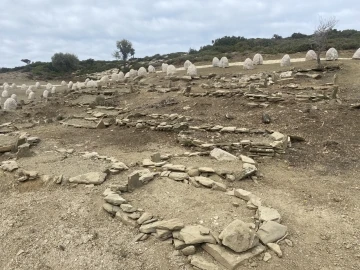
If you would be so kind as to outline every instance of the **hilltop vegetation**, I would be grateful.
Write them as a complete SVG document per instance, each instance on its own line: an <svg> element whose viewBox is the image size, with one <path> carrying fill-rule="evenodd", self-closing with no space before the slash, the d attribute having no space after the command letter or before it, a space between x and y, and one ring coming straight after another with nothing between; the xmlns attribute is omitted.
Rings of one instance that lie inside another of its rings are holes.
<svg viewBox="0 0 360 270"><path fill-rule="evenodd" d="M294 33L289 37L284 38L279 35L274 34L272 38L247 38L240 36L226 36L213 40L210 45L201 46L198 50L190 48L188 52L178 52L165 55L158 54L141 58L134 58L130 59L127 66L121 69L126 73L130 68L137 69L142 66L147 67L151 63L154 67L161 65L162 61L169 64L182 65L186 59L194 63L207 61L210 62L214 56L225 56L231 60L234 52L243 54L252 53L257 53L268 54L305 52L314 48L313 36L300 33ZM59 77L67 77L80 76L91 73L99 72L114 68L122 68L124 63L122 60L107 61L101 60L88 59L78 62L76 72L56 69L51 62L34 62L28 65L12 68L0 68L0 74L11 71L30 72L33 78L53 79ZM354 30L345 30L341 31L334 29L329 34L327 49L333 47L339 50L357 50L360 46L360 31Z"/></svg>

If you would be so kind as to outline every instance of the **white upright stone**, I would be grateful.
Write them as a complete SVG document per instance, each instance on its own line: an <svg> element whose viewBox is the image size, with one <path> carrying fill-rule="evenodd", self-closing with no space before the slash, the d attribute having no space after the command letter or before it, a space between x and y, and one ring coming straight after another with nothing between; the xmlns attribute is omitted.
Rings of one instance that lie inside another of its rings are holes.
<svg viewBox="0 0 360 270"><path fill-rule="evenodd" d="M120 80L124 79L125 76L123 72L121 71L118 73L119 79Z"/></svg>
<svg viewBox="0 0 360 270"><path fill-rule="evenodd" d="M197 69L195 65L193 64L191 64L187 69L187 75L193 76L197 76Z"/></svg>
<svg viewBox="0 0 360 270"><path fill-rule="evenodd" d="M220 63L219 66L223 68L225 68L229 67L229 62L227 58L228 57L223 57L220 59Z"/></svg>
<svg viewBox="0 0 360 270"><path fill-rule="evenodd" d="M144 67L140 67L138 71L138 76L146 76L147 74L147 72L145 68Z"/></svg>
<svg viewBox="0 0 360 270"><path fill-rule="evenodd" d="M243 68L243 69L250 70L254 69L254 65L252 60L249 58L248 58L244 61Z"/></svg>
<svg viewBox="0 0 360 270"><path fill-rule="evenodd" d="M360 60L360 47L354 54L352 58L352 59L359 60Z"/></svg>
<svg viewBox="0 0 360 270"><path fill-rule="evenodd" d="M256 53L253 59L253 64L256 65L263 65L263 59L262 55L258 53L257 55Z"/></svg>
<svg viewBox="0 0 360 270"><path fill-rule="evenodd" d="M184 64L185 71L186 70L187 70L190 65L192 64L191 61L187 60L186 60Z"/></svg>
<svg viewBox="0 0 360 270"><path fill-rule="evenodd" d="M176 69L174 65L169 65L167 68L167 75L175 75L176 71Z"/></svg>
<svg viewBox="0 0 360 270"><path fill-rule="evenodd" d="M164 63L162 65L162 72L167 72L168 64Z"/></svg>
<svg viewBox="0 0 360 270"><path fill-rule="evenodd" d="M220 65L220 60L216 57L214 57L212 61L212 66L215 67L219 67Z"/></svg>
<svg viewBox="0 0 360 270"><path fill-rule="evenodd" d="M8 98L4 103L4 110L16 110L17 106L17 104L16 100L12 98Z"/></svg>
<svg viewBox="0 0 360 270"><path fill-rule="evenodd" d="M287 53L281 60L280 65L283 67L292 65L291 64L291 60L289 55Z"/></svg>
<svg viewBox="0 0 360 270"><path fill-rule="evenodd" d="M155 73L156 72L155 68L151 65L149 65L148 70L149 73Z"/></svg>
<svg viewBox="0 0 360 270"><path fill-rule="evenodd" d="M317 55L315 51L314 50L310 50L306 53L305 60L308 61L315 60L317 59Z"/></svg>
<svg viewBox="0 0 360 270"><path fill-rule="evenodd" d="M330 48L326 53L326 60L329 61L334 61L338 59L338 53L336 49L334 48Z"/></svg>

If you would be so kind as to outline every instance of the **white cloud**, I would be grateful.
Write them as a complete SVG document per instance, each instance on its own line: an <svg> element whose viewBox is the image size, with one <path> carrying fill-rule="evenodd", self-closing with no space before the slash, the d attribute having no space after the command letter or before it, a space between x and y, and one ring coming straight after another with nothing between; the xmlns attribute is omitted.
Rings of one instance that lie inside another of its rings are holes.
<svg viewBox="0 0 360 270"><path fill-rule="evenodd" d="M187 51L190 47L197 48L202 45L210 44L212 39L228 35L251 37L270 37L275 33L284 36L290 35L294 32L311 33L317 24L319 16L336 16L339 20L338 29L356 28L359 24L360 10L352 7L357 7L358 1L353 0L335 1L327 1L323 0L313 1L305 0L296 2L282 0L272 1L204 0L152 0L105 0L101 1L93 0L17 0L1 0L0 5L0 10L5 11L0 18L0 66L13 66L22 65L21 58L28 58L34 61L50 61L52 55L56 52L68 52L77 54L80 59L92 58L97 59L112 59L111 55L115 48L115 41L124 38L133 42L137 56L142 56L175 51Z"/></svg>

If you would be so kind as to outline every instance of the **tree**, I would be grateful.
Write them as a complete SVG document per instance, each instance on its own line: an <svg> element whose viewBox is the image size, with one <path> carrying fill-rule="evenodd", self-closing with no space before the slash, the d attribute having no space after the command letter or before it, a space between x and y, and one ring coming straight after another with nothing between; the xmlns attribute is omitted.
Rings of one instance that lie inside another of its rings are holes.
<svg viewBox="0 0 360 270"><path fill-rule="evenodd" d="M272 38L273 39L278 40L283 39L283 37L277 34L274 34Z"/></svg>
<svg viewBox="0 0 360 270"><path fill-rule="evenodd" d="M27 59L22 59L20 60L28 65L31 63L31 60Z"/></svg>
<svg viewBox="0 0 360 270"><path fill-rule="evenodd" d="M113 56L117 59L121 59L125 62L126 62L130 54L131 55L133 56L135 53L135 51L133 47L131 42L125 39L120 40L122 41L117 41L116 44L116 46L118 50L113 53Z"/></svg>
<svg viewBox="0 0 360 270"><path fill-rule="evenodd" d="M337 17L332 17L325 19L321 17L320 17L319 21L319 25L316 28L313 35L313 42L315 46L317 57L317 63L318 67L321 67L321 62L320 58L321 52L325 50L327 46L328 36L330 32L331 32L338 22L336 18Z"/></svg>
<svg viewBox="0 0 360 270"><path fill-rule="evenodd" d="M73 71L77 69L79 65L79 60L77 56L73 54L67 53L63 53L59 52L61 53L56 53L52 56L51 61L52 59L52 67L57 71L64 72L68 72Z"/></svg>

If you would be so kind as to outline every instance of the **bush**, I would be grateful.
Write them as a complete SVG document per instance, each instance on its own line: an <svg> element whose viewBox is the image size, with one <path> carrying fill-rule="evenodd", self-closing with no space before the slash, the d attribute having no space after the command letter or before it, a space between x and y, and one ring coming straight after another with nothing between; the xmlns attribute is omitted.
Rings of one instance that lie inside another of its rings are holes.
<svg viewBox="0 0 360 270"><path fill-rule="evenodd" d="M77 56L73 54L67 53L56 53L52 56L51 60L53 61L51 63L53 68L57 71L62 72L69 72L73 71L77 69L79 65L79 60Z"/></svg>

